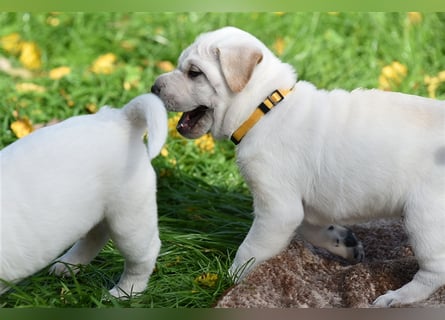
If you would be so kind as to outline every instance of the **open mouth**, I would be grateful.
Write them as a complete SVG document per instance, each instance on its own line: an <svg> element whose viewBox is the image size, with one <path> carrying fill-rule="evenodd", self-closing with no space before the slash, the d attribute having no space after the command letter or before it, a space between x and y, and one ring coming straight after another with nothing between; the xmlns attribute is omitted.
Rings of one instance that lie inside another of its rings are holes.
<svg viewBox="0 0 445 320"><path fill-rule="evenodd" d="M200 106L193 110L183 113L176 127L179 133L185 137L190 138L195 138L199 137L208 132L210 128L211 124L211 115L209 111L210 109L204 106Z"/></svg>

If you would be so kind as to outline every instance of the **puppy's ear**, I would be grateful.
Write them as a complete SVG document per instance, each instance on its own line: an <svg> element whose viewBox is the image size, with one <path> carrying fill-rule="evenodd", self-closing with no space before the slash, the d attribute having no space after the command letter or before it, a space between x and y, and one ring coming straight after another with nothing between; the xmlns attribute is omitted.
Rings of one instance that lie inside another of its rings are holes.
<svg viewBox="0 0 445 320"><path fill-rule="evenodd" d="M222 71L228 85L232 92L238 92L242 91L250 79L251 76L256 65L261 62L263 56L260 49L246 46L238 46L236 47L222 47L217 49L217 54L218 54Z"/></svg>

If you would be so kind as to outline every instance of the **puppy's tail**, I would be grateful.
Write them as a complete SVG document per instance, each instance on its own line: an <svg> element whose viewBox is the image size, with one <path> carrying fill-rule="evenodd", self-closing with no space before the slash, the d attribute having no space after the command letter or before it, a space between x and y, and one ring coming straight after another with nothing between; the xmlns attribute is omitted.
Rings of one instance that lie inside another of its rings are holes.
<svg viewBox="0 0 445 320"><path fill-rule="evenodd" d="M150 159L155 158L160 152L166 140L168 131L167 116L167 112L162 101L155 95L150 93L138 96L130 101L123 109L124 112L133 125L139 127L147 128L148 132L148 154Z"/></svg>

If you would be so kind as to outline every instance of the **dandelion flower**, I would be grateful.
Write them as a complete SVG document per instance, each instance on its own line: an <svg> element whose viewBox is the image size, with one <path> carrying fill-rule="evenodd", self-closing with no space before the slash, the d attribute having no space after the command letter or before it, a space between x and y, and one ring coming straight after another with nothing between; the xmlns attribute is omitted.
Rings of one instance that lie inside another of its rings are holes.
<svg viewBox="0 0 445 320"><path fill-rule="evenodd" d="M203 151L209 152L213 152L215 147L215 143L213 138L210 134L206 134L201 137L195 140L194 142L196 146Z"/></svg>
<svg viewBox="0 0 445 320"><path fill-rule="evenodd" d="M156 63L156 65L161 71L165 72L169 72L175 69L175 66L169 61L160 61Z"/></svg>
<svg viewBox="0 0 445 320"><path fill-rule="evenodd" d="M111 74L115 69L115 64L117 60L117 56L112 53L108 53L98 57L93 63L91 67L91 71L96 74Z"/></svg>
<svg viewBox="0 0 445 320"><path fill-rule="evenodd" d="M22 40L19 34L17 33L14 33L10 34L0 38L0 44L3 49L7 52L14 55L18 54L21 50Z"/></svg>
<svg viewBox="0 0 445 320"><path fill-rule="evenodd" d="M90 113L96 113L98 109L97 105L94 103L91 103L87 104L85 108L86 108L86 110Z"/></svg>
<svg viewBox="0 0 445 320"><path fill-rule="evenodd" d="M179 120L182 114L183 113L180 113L168 119L169 136L176 138L180 138L181 136L177 130L176 127Z"/></svg>
<svg viewBox="0 0 445 320"><path fill-rule="evenodd" d="M51 70L50 69L49 75L50 79L57 80L58 80L71 73L71 69L69 67L63 66L61 67L55 68Z"/></svg>
<svg viewBox="0 0 445 320"><path fill-rule="evenodd" d="M408 12L407 17L408 22L410 25L414 25L419 24L422 20L422 14L418 12Z"/></svg>
<svg viewBox="0 0 445 320"><path fill-rule="evenodd" d="M385 76L381 75L379 77L379 88L383 90L390 90L391 86L390 82L388 80Z"/></svg>
<svg viewBox="0 0 445 320"><path fill-rule="evenodd" d="M217 274L211 273L205 273L195 278L194 281L197 284L201 286L210 287L210 288L215 287L216 284L219 278Z"/></svg>
<svg viewBox="0 0 445 320"><path fill-rule="evenodd" d="M33 70L41 68L42 63L41 60L41 55L40 50L36 43L32 42L23 42L21 46L21 51L19 59L22 64L22 65L28 69Z"/></svg>
<svg viewBox="0 0 445 320"><path fill-rule="evenodd" d="M54 27L56 27L60 25L60 21L58 17L55 17L51 16L47 18L46 23L51 26Z"/></svg>
<svg viewBox="0 0 445 320"><path fill-rule="evenodd" d="M161 156L166 157L170 154L169 153L166 147L164 147L161 149L161 153L160 151Z"/></svg>
<svg viewBox="0 0 445 320"><path fill-rule="evenodd" d="M388 65L384 66L379 77L379 88L383 90L390 90L400 85L404 78L406 77L408 70L406 66L397 61L395 61Z"/></svg>
<svg viewBox="0 0 445 320"><path fill-rule="evenodd" d="M445 83L445 70L440 72L439 72L437 76L428 76L428 75L424 77L424 82L427 86L428 93L430 98L436 98L436 92L441 83Z"/></svg>
<svg viewBox="0 0 445 320"><path fill-rule="evenodd" d="M391 65L394 70L397 74L397 77L405 77L407 74L407 67L399 62L398 61L394 61Z"/></svg>
<svg viewBox="0 0 445 320"><path fill-rule="evenodd" d="M283 54L285 47L285 41L282 37L278 37L275 41L273 45L273 47L277 55L279 55L279 56Z"/></svg>
<svg viewBox="0 0 445 320"><path fill-rule="evenodd" d="M15 121L11 123L10 128L17 138L21 138L27 135L33 131L34 129L31 122L28 118L24 118Z"/></svg>

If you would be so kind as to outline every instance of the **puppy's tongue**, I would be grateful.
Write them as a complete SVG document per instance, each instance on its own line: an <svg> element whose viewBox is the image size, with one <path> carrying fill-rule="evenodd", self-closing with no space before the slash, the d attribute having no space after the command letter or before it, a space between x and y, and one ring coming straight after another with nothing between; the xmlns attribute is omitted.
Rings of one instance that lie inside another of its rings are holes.
<svg viewBox="0 0 445 320"><path fill-rule="evenodd" d="M207 109L207 107L202 106L188 112L184 112L178 122L177 129L181 134L186 134L192 131L193 127L195 126L205 113Z"/></svg>

